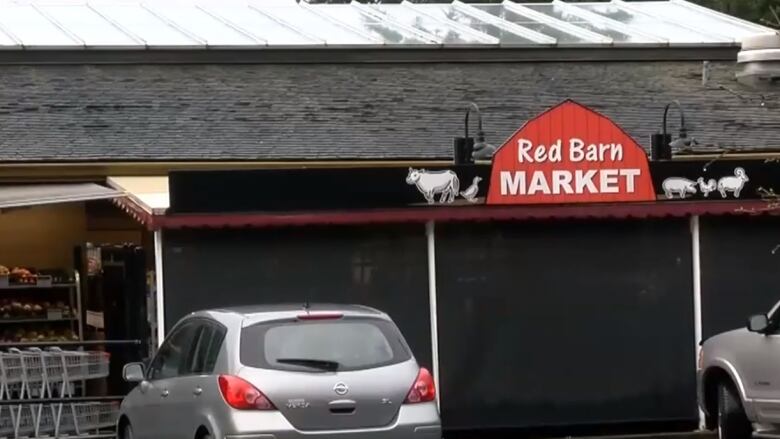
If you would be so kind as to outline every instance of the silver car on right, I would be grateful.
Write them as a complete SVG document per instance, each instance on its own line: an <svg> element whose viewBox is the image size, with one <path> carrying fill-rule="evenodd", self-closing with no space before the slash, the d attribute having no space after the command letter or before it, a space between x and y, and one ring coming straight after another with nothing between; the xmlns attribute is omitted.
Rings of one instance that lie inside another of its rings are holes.
<svg viewBox="0 0 780 439"><path fill-rule="evenodd" d="M780 302L766 314L755 315L749 318L746 327L715 335L701 344L698 372L698 395L699 405L705 416L707 427L716 430L720 439L746 439L753 437L780 438Z"/></svg>

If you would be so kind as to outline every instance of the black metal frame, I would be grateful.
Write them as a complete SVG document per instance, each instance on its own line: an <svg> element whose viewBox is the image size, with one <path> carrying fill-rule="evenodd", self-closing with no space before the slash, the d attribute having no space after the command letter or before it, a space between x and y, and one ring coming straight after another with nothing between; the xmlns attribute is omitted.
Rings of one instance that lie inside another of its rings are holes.
<svg viewBox="0 0 780 439"><path fill-rule="evenodd" d="M0 343L0 349L17 348L34 348L57 347L76 347L97 346L120 345L129 345L142 346L143 344L142 340L91 340L87 341L50 342L31 342L9 343Z"/></svg>

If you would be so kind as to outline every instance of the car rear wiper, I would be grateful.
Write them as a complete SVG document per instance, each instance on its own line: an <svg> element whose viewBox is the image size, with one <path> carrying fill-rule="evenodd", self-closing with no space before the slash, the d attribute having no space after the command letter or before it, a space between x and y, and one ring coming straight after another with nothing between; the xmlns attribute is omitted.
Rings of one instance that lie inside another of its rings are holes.
<svg viewBox="0 0 780 439"><path fill-rule="evenodd" d="M282 358L274 360L275 362L285 364L299 365L329 371L337 371L340 365L338 362L328 360L314 359L296 358Z"/></svg>

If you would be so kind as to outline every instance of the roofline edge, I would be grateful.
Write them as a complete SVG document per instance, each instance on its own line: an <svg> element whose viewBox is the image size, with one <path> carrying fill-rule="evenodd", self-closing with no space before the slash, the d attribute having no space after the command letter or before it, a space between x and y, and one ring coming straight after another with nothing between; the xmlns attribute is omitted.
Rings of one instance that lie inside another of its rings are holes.
<svg viewBox="0 0 780 439"><path fill-rule="evenodd" d="M100 179L112 176L166 176L170 171L183 170L237 170L260 169L299 168L369 167L426 166L436 166L452 164L452 159L433 159L405 160L343 160L255 161L138 161L108 162L104 161L86 162L47 162L43 161L17 162L0 162L0 183L42 182L46 181L67 182Z"/></svg>
<svg viewBox="0 0 780 439"><path fill-rule="evenodd" d="M323 64L356 63L380 64L391 63L445 63L561 62L650 61L736 61L739 46L699 45L697 46L651 47L547 47L514 47L479 48L469 47L427 48L333 49L168 49L127 50L117 49L48 49L0 50L0 65L93 64Z"/></svg>

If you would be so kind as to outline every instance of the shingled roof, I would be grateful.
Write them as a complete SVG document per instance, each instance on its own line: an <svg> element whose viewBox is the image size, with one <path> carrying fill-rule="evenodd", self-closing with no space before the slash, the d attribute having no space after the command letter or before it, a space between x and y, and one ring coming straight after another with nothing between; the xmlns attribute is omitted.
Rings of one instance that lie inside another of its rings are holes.
<svg viewBox="0 0 780 439"><path fill-rule="evenodd" d="M670 62L432 63L403 64L109 65L90 66L76 65L1 66L0 74L0 161L85 161L417 159L451 158L453 136L462 134L464 110L468 101L475 101L482 109L488 141L498 145L527 119L566 98L572 98L614 119L647 148L650 135L659 129L664 105L677 98L685 108L689 131L703 146L744 150L779 149L780 93L759 94L735 84L733 63L713 63L710 81L702 85L702 62ZM677 115L671 114L670 129L676 130Z"/></svg>

